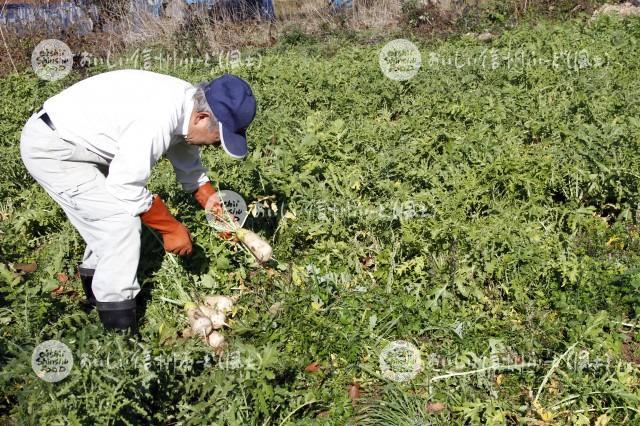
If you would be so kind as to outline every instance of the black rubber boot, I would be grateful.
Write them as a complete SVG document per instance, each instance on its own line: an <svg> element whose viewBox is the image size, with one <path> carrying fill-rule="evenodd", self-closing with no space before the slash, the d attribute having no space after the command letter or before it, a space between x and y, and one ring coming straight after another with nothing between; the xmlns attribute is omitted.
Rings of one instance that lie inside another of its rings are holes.
<svg viewBox="0 0 640 426"><path fill-rule="evenodd" d="M106 329L123 330L130 330L133 335L138 335L136 312L136 299L130 299L130 300L115 302L103 302L97 301L96 304L100 320Z"/></svg>
<svg viewBox="0 0 640 426"><path fill-rule="evenodd" d="M95 269L90 269L86 268L78 267L80 277L83 287L86 298L85 304L91 307L96 307L96 300L92 290L92 282Z"/></svg>

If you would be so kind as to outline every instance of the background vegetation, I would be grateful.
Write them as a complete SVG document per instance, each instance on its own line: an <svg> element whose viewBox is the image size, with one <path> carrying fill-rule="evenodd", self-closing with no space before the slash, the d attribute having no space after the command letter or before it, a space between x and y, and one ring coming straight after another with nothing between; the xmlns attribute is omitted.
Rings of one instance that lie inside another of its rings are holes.
<svg viewBox="0 0 640 426"><path fill-rule="evenodd" d="M398 83L382 76L377 57L384 42L371 44L345 33L318 38L294 31L271 48L246 50L260 62L231 68L199 64L157 70L196 82L231 71L249 80L259 101L259 113L250 130L251 156L244 162L229 160L221 151L202 149L203 160L222 187L239 192L248 201L265 200L279 209L251 219L247 225L272 241L278 261L263 269L216 238L189 195L181 192L166 159L157 165L148 188L159 193L195 236L196 254L183 260L164 253L152 234L145 229L139 280L143 283L141 341L103 332L96 313L79 309L81 286L74 272L85 245L59 209L25 171L18 154L19 133L25 121L49 97L84 76L108 70L105 65L91 66L55 83L40 81L30 72L13 73L0 80L0 262L0 412L7 423L302 424L550 424L637 424L640 348L636 325L640 282L638 259L639 106L640 20L604 16L597 20L541 21L507 29L489 44L461 35L418 41L424 64L415 79ZM187 322L179 308L166 300L176 299L179 286L192 294L220 293L240 295L239 308L226 335L231 344L225 356L216 358L201 342L179 337ZM56 384L36 378L29 363L34 346L47 339L57 339L70 346L76 362L70 376ZM413 379L403 384L386 379L380 371L380 353L394 340L407 340L419 348L424 369ZM17 277L10 269L14 262L36 262L37 271Z"/></svg>

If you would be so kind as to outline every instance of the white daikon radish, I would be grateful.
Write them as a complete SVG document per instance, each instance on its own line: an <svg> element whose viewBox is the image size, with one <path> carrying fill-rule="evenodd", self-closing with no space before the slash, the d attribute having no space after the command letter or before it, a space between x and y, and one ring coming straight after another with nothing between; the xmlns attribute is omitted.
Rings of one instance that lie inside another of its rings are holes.
<svg viewBox="0 0 640 426"><path fill-rule="evenodd" d="M215 311L209 318L212 325L212 328L215 330L221 329L222 327L227 325L226 322L226 316L221 312Z"/></svg>
<svg viewBox="0 0 640 426"><path fill-rule="evenodd" d="M209 306L205 305L199 305L198 308L206 317L209 317L218 312L217 310Z"/></svg>
<svg viewBox="0 0 640 426"><path fill-rule="evenodd" d="M207 317L201 317L197 319L192 323L192 329L194 334L202 336L206 336L213 330L213 326L211 320Z"/></svg>
<svg viewBox="0 0 640 426"><path fill-rule="evenodd" d="M272 253L272 249L270 245L254 232L241 228L236 231L237 238L247 247L260 263L266 263L271 257Z"/></svg>
<svg viewBox="0 0 640 426"><path fill-rule="evenodd" d="M211 296L206 296L203 300L204 304L218 311L226 314L232 311L233 305L234 303L232 298L226 296L220 295L215 295Z"/></svg>
<svg viewBox="0 0 640 426"><path fill-rule="evenodd" d="M194 304L190 303L185 306L190 324L192 330L195 335L206 336L212 331L213 327L211 320L201 311Z"/></svg>
<svg viewBox="0 0 640 426"><path fill-rule="evenodd" d="M221 328L226 325L226 317L224 313L217 310L208 306L200 305L198 309L205 315L209 318L212 324L213 329L216 330Z"/></svg>
<svg viewBox="0 0 640 426"><path fill-rule="evenodd" d="M224 336L220 333L216 331L212 331L207 338L207 343L214 349L220 349L224 346L225 342Z"/></svg>

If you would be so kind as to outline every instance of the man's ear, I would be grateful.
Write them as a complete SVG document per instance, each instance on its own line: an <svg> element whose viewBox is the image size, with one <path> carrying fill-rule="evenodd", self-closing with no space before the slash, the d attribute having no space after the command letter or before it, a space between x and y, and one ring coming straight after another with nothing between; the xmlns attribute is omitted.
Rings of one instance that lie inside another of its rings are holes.
<svg viewBox="0 0 640 426"><path fill-rule="evenodd" d="M210 114L209 114L206 112L197 112L196 114L195 112L194 123L196 125L198 125L200 121L206 119L210 118Z"/></svg>

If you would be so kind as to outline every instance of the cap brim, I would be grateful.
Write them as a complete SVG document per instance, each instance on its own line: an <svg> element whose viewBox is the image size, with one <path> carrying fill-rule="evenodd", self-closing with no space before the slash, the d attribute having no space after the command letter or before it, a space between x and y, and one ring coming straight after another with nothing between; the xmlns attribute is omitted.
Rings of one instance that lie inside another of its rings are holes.
<svg viewBox="0 0 640 426"><path fill-rule="evenodd" d="M219 123L220 136L221 140L221 146L228 155L236 159L244 159L248 153L248 148L246 140L246 132L242 131L237 133L232 131L221 123Z"/></svg>

